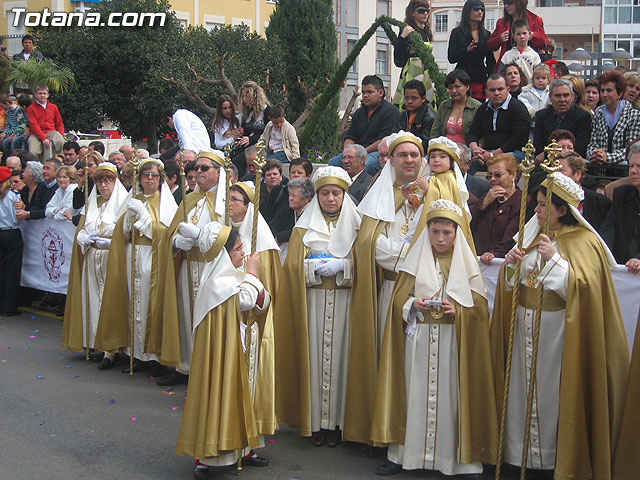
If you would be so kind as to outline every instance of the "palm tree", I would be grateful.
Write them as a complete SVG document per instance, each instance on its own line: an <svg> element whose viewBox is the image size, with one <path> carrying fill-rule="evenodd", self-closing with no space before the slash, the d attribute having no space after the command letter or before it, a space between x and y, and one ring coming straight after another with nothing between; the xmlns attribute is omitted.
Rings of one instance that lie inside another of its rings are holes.
<svg viewBox="0 0 640 480"><path fill-rule="evenodd" d="M50 59L37 60L33 59L25 61L19 61L11 60L10 72L6 80L10 85L15 83L28 85L29 89L33 92L38 84L46 84L52 92L65 92L75 85L75 76L71 70L64 68L60 68Z"/></svg>

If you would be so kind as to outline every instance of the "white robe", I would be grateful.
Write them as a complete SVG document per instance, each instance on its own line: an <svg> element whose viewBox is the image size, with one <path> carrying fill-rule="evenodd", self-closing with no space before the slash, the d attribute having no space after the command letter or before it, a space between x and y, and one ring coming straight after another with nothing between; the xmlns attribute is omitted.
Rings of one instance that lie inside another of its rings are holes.
<svg viewBox="0 0 640 480"><path fill-rule="evenodd" d="M104 223L101 216L109 202L104 202L98 209L99 213L94 221L84 224L83 228L78 232L76 240L82 252L85 256L82 269L82 310L83 318L87 319L86 288L88 284L89 298L88 316L89 320L89 348L93 348L106 278L109 250L95 248L95 244L87 245L86 240L90 233L98 230L103 238L111 238L116 222ZM87 322L83 320L83 346L87 348Z"/></svg>
<svg viewBox="0 0 640 480"><path fill-rule="evenodd" d="M304 263L306 290L310 364L311 418L312 431L316 432L322 429L332 430L343 425L345 408L348 359L350 286L352 282L351 270L352 264L350 258L344 258L344 271L337 274L334 278L338 287L347 288L329 289L318 288L322 282L322 278L314 272L316 260L307 258ZM330 234L335 230L334 224L329 222Z"/></svg>
<svg viewBox="0 0 640 480"><path fill-rule="evenodd" d="M73 208L73 195L74 191L77 187L77 184L71 184L64 190L58 188L51 199L47 204L45 212L46 217L52 219L60 221L65 221L70 220L62 214L65 210L69 210L74 216L81 210Z"/></svg>
<svg viewBox="0 0 640 480"><path fill-rule="evenodd" d="M565 309L557 311L543 311L540 332L535 392L533 404L529 451L527 463L528 468L550 470L555 467L557 426L560 401L560 381L564 336ZM530 374L533 339L533 333L536 322L536 311L518 306L516 320L509 395L507 410L505 438L505 462L519 466L521 462L527 404L527 393ZM545 291L551 290L566 300L568 288L569 268L568 262L556 253L540 273L538 279L542 281ZM537 249L533 249L525 255L521 270L522 285L526 285L527 274L532 270L536 261ZM509 278L509 269L507 269L507 286L513 287L513 269Z"/></svg>
<svg viewBox="0 0 640 480"><path fill-rule="evenodd" d="M482 473L482 465L479 461L471 464L460 464L456 462L459 439L458 414L458 388L457 341L455 324L441 324L415 323L423 315L411 309L415 297L410 296L403 307L403 318L408 328L405 337L405 374L407 393L407 418L405 444L390 444L388 452L388 460L402 465L405 470L417 469L438 470L447 475ZM435 266L440 288L444 280L438 259ZM442 299L439 294L432 299Z"/></svg>

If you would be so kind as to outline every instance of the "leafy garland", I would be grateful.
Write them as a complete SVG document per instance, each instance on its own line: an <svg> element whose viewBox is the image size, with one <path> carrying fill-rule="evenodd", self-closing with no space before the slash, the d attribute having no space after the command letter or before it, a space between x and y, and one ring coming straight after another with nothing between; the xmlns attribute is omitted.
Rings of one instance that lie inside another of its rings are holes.
<svg viewBox="0 0 640 480"><path fill-rule="evenodd" d="M330 106L331 102L338 94L346 79L348 72L363 48L376 31L378 27L382 27L394 48L398 41L398 37L392 29L391 24L399 27L401 32L407 24L388 16L379 16L356 43L351 51L336 71L329 83L314 106L309 117L306 122L303 130L299 136L301 150L306 150L310 145L312 132L317 129L321 116L321 112ZM435 88L436 96L438 104L448 98L448 92L444 85L444 75L438 67L432 54L426 46L417 32L412 32L408 38L427 70Z"/></svg>

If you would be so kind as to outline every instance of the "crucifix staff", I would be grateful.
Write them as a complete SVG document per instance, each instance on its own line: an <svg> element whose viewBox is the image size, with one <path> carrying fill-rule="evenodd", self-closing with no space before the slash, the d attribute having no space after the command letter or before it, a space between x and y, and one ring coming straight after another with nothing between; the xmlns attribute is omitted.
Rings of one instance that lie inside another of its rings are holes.
<svg viewBox="0 0 640 480"><path fill-rule="evenodd" d="M90 322L89 318L90 312L89 308L90 304L88 270L88 263L87 255L85 255L84 265L85 289L85 325L86 355L86 360L90 361ZM90 151L82 157L84 168L84 200L85 218L86 220L88 209L88 185L89 173L88 158Z"/></svg>
<svg viewBox="0 0 640 480"><path fill-rule="evenodd" d="M188 215L186 203L186 188L185 181L184 158L184 151L181 147L180 152L180 157L179 180L182 198L181 203L183 214L183 219L184 223L188 223ZM187 254L186 259L187 265L187 273L189 289L189 304L191 324L193 325L193 308L194 304L193 293L193 275L191 262Z"/></svg>
<svg viewBox="0 0 640 480"><path fill-rule="evenodd" d="M135 242L136 237L134 224L135 224L134 218L132 218L131 227L131 257L130 280L130 313L129 350L130 356L129 367L129 373L131 379L134 375L134 339L135 307L135 273L136 269ZM137 147L134 146L133 153L133 157L130 162L133 168L132 198L135 198L136 194L137 186L138 168L140 161L137 156Z"/></svg>

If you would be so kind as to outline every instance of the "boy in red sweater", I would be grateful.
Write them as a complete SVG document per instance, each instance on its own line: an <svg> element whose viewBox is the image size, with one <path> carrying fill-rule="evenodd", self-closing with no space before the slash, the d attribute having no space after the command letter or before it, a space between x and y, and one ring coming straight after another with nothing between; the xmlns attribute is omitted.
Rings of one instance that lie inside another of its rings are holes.
<svg viewBox="0 0 640 480"><path fill-rule="evenodd" d="M29 151L35 155L45 154L43 160L59 153L62 154L64 141L64 125L59 111L56 105L48 102L49 94L49 89L47 85L41 84L36 87L35 100L27 110L31 135L29 138Z"/></svg>

